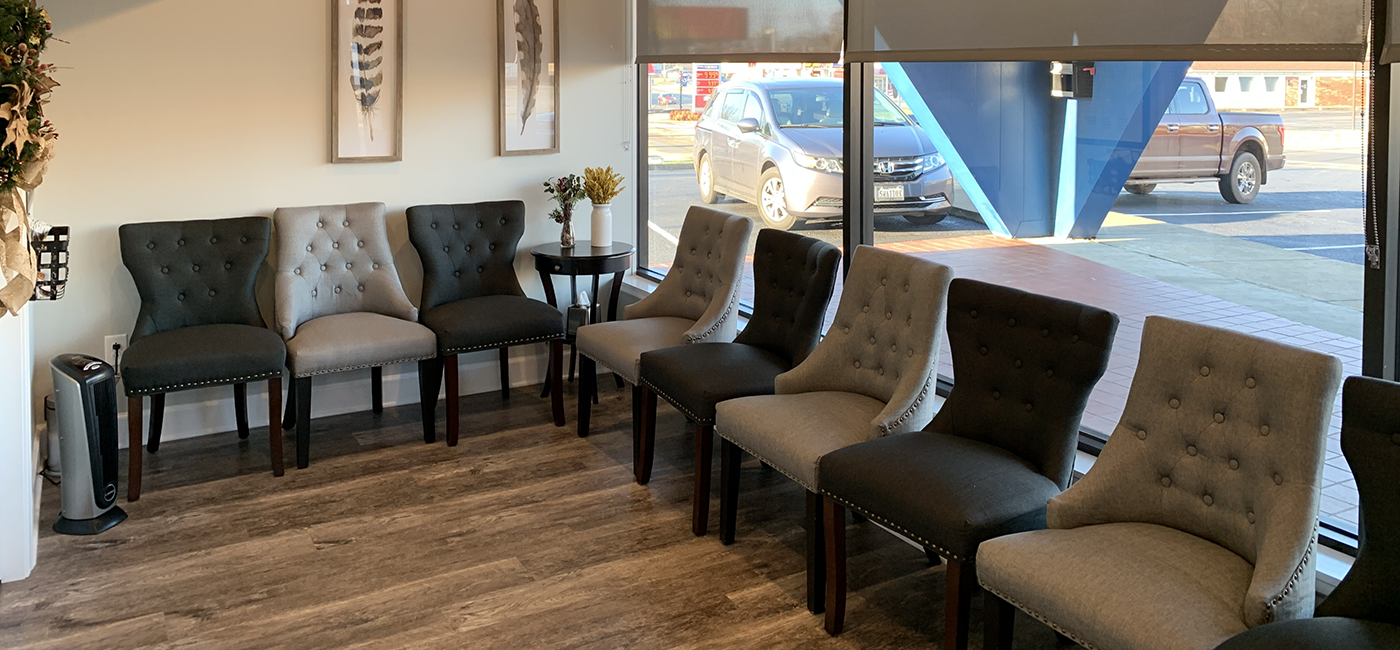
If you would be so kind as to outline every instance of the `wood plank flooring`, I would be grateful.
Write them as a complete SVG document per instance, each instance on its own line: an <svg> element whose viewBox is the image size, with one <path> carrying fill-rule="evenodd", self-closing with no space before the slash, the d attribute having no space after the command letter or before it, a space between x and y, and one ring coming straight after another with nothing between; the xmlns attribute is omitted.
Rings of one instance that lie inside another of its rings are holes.
<svg viewBox="0 0 1400 650"><path fill-rule="evenodd" d="M718 543L716 502L709 537L695 538L689 527L693 440L682 416L663 404L659 413L656 468L649 487L632 483L629 392L605 389L588 439L551 424L549 404L535 389L516 389L507 402L496 391L462 398L462 444L449 449L442 440L444 407L439 408L439 443L423 445L416 405L314 420L310 468L270 476L265 429L240 442L234 433L163 444L158 455L146 455L145 492L138 503L119 502L131 518L99 537L67 537L48 532L60 509L57 487L45 486L38 568L28 580L0 585L0 648L72 649L461 648L485 649L936 648L942 636L942 568L928 566L923 553L868 523L850 526L850 600L845 634L833 639L804 607L803 490L750 458L743 468L737 543L727 548ZM1055 634L1027 617L1018 617L1017 650L1053 649ZM980 617L974 608L972 648L980 647Z"/></svg>

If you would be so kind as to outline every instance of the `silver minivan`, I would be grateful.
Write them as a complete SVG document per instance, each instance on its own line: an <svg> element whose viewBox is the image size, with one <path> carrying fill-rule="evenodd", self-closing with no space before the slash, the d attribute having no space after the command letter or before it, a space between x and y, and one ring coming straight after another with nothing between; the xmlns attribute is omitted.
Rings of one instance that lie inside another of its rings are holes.
<svg viewBox="0 0 1400 650"><path fill-rule="evenodd" d="M718 87L695 129L694 164L703 201L713 204L725 195L757 205L765 227L788 230L799 220L840 218L842 211L843 92L840 79L793 79L731 82ZM952 207L954 184L949 169L923 129L882 92L874 92L875 210L877 214L900 215L912 223L923 225L940 222Z"/></svg>

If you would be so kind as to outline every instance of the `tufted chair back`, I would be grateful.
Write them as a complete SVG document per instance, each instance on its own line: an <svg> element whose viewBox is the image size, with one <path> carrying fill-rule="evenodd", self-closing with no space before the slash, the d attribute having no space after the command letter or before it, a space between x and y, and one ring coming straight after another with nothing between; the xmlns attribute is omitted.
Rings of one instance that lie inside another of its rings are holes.
<svg viewBox="0 0 1400 650"><path fill-rule="evenodd" d="M624 319L659 317L678 317L697 321L696 326L684 334L690 342L733 342L736 333L739 284L753 222L747 218L697 206L691 206L683 223L672 267L663 280L651 294L624 309Z"/></svg>
<svg viewBox="0 0 1400 650"><path fill-rule="evenodd" d="M525 230L525 207L522 201L497 201L467 204L414 206L407 209L407 218L410 240L422 260L424 275L420 309L424 311L443 304L465 299L491 295L524 296L514 265L518 244Z"/></svg>
<svg viewBox="0 0 1400 650"><path fill-rule="evenodd" d="M757 236L754 258L754 311L745 328L734 341L771 351L794 365L803 362L817 344L826 311L833 292L837 270L841 257L839 248L817 239L765 228Z"/></svg>
<svg viewBox="0 0 1400 650"><path fill-rule="evenodd" d="M954 272L948 267L909 255L862 246L854 254L832 326L808 358L790 372L777 376L775 389L778 394L826 391L859 393L890 405L872 425L876 436L915 430L927 424L932 416L931 399L941 329L945 313L948 286Z"/></svg>
<svg viewBox="0 0 1400 650"><path fill-rule="evenodd" d="M1094 386L1105 372L1119 318L1113 313L1087 305L960 277L951 282L948 294L947 330L956 380L948 398L927 429L931 431L973 439L1008 450L1027 461L1063 489L1069 485L1082 415Z"/></svg>
<svg viewBox="0 0 1400 650"><path fill-rule="evenodd" d="M1341 374L1340 362L1332 357L1217 328L1154 316L1145 322L1139 361L1122 418L1090 473L1048 504L1047 523L1053 529L1114 522L1139 522L1171 527L1220 545L1255 565L1256 573L1241 613L1250 626L1273 620L1276 608L1288 608L1292 613L1279 619L1304 617L1313 609L1313 561L1325 439Z"/></svg>
<svg viewBox="0 0 1400 650"><path fill-rule="evenodd" d="M130 338L132 342L143 336L186 327L217 324L265 325L256 303L254 290L257 274L269 251L271 222L266 217L245 217L229 219L127 224L118 228L123 263L131 273L141 299L141 308Z"/></svg>
<svg viewBox="0 0 1400 650"><path fill-rule="evenodd" d="M1360 499L1360 534L1359 553L1351 569L1317 610L1317 616L1343 616L1400 625L1400 611L1395 605L1400 599L1400 477L1395 470L1400 464L1400 384L1373 378L1349 377L1343 389L1342 451L1354 474Z"/></svg>
<svg viewBox="0 0 1400 650"><path fill-rule="evenodd" d="M319 317L343 313L369 312L410 320L416 320L417 311L406 297L393 260L386 233L385 206L381 203L288 208L278 208L274 215L277 231L276 317L278 333L291 340L300 324Z"/></svg>

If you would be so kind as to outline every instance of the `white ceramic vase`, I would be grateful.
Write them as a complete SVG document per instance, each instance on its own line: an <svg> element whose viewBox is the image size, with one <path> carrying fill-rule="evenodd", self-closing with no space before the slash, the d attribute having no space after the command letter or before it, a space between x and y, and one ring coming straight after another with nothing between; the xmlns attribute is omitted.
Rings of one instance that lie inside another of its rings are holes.
<svg viewBox="0 0 1400 650"><path fill-rule="evenodd" d="M610 247L613 241L612 225L613 221L611 208L610 204L593 204L591 216L591 231L590 238L593 247L600 248Z"/></svg>

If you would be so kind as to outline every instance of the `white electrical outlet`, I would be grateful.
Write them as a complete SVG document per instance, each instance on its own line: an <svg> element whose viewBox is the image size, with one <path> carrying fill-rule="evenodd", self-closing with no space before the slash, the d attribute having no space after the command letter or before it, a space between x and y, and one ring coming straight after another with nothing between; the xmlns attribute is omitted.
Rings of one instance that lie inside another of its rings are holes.
<svg viewBox="0 0 1400 650"><path fill-rule="evenodd" d="M118 366L118 355L113 346L120 346L121 355L126 353L128 336L124 334L119 335L112 335L104 337L103 352L103 359L115 368Z"/></svg>

